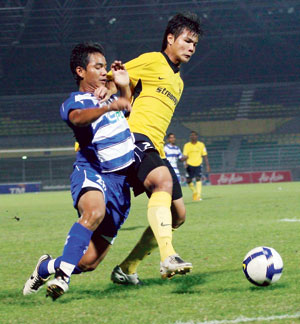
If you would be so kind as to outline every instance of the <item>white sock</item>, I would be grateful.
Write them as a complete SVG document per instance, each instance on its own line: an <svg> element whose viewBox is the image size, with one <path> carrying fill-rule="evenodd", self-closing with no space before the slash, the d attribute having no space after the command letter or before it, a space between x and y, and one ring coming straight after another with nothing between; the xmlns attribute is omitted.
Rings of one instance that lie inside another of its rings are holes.
<svg viewBox="0 0 300 324"><path fill-rule="evenodd" d="M62 261L60 264L60 269L69 277L70 277L75 267L75 265Z"/></svg>

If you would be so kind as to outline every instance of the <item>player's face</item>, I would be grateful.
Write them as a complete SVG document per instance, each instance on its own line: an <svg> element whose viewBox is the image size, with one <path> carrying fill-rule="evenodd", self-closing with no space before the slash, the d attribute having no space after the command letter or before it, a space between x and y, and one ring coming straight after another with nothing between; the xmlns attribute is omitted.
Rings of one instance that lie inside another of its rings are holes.
<svg viewBox="0 0 300 324"><path fill-rule="evenodd" d="M174 135L170 135L168 139L169 143L174 145L176 140L176 137Z"/></svg>
<svg viewBox="0 0 300 324"><path fill-rule="evenodd" d="M191 132L190 137L191 142L197 142L198 137L197 134L193 133L192 134Z"/></svg>
<svg viewBox="0 0 300 324"><path fill-rule="evenodd" d="M102 54L98 53L93 53L89 55L89 62L85 70L83 70L83 76L84 81L88 87L95 89L101 86L105 86L107 78L107 72L106 67L107 65L105 57Z"/></svg>
<svg viewBox="0 0 300 324"><path fill-rule="evenodd" d="M169 47L171 56L172 56L174 60L170 57L172 61L176 64L181 63L187 63L195 52L198 41L198 35L196 35L187 29L184 29L182 33L175 39L173 35L169 33L168 40L170 45Z"/></svg>

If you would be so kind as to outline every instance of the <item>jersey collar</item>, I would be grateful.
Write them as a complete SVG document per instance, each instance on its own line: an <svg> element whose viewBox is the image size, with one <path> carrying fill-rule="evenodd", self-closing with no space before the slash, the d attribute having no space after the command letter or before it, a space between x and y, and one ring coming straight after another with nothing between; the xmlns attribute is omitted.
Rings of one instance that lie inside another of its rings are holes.
<svg viewBox="0 0 300 324"><path fill-rule="evenodd" d="M174 73L178 73L180 69L179 69L178 65L177 65L171 61L165 52L162 52L162 53L166 59L168 63L174 72Z"/></svg>

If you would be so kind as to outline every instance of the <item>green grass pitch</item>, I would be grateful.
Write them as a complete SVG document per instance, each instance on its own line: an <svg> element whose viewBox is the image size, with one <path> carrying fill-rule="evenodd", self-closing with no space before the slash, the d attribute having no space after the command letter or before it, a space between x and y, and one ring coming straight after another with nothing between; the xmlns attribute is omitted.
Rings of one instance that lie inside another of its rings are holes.
<svg viewBox="0 0 300 324"><path fill-rule="evenodd" d="M147 225L146 210L147 200L145 196L133 198L131 214L121 230L113 247L106 258L96 271L72 277L69 291L55 302L45 297L45 287L36 295L22 296L22 290L24 283L33 270L40 255L46 253L56 256L61 254L67 232L76 219L69 192L57 192L0 196L1 253L0 258L0 323L107 323L111 324L160 323L241 323L243 318L252 319L252 323L298 323L300 319L300 198L300 185L296 182L292 183L220 186L203 186L203 202L193 202L188 188L183 188L187 211L187 222L175 232L173 241L176 250L184 259L193 262L194 270L186 276L178 276L166 281L160 280L159 269L159 254L157 250L144 260L138 271L140 278L144 281L144 285L139 287L127 287L115 285L110 282L110 273L113 267L121 261L134 245ZM281 279L272 286L262 288L251 285L244 276L242 269L243 258L250 249L263 245L273 247L281 254L284 264L284 270Z"/></svg>

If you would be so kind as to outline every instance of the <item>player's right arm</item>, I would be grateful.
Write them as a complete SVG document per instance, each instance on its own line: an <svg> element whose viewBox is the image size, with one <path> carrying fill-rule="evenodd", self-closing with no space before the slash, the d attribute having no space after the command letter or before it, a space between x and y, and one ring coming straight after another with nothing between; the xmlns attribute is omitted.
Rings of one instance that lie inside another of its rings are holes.
<svg viewBox="0 0 300 324"><path fill-rule="evenodd" d="M121 61L114 61L111 66L111 68L113 80L117 88L119 89L120 93L120 97L126 98L127 100L131 101L132 95L131 89L130 86L130 81L128 73Z"/></svg>
<svg viewBox="0 0 300 324"><path fill-rule="evenodd" d="M106 113L110 111L118 111L125 110L130 111L131 107L130 103L127 99L123 98L119 98L118 100L113 101L113 102L99 108L98 107L82 109L77 109L71 110L68 117L70 122L74 125L78 127L84 127L89 125Z"/></svg>
<svg viewBox="0 0 300 324"><path fill-rule="evenodd" d="M151 53L145 53L133 59L124 64L125 68L129 75L131 95L133 95L134 91L134 89L136 86L141 77L143 70L143 68L152 62L151 59ZM112 70L110 71L109 71L107 75L108 81L108 87L111 93L114 94L117 92L117 88L115 83L113 80L113 74Z"/></svg>

